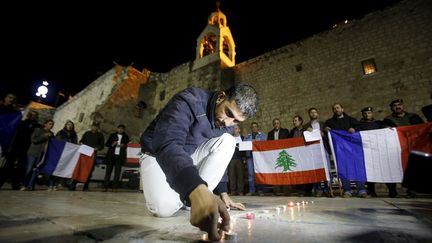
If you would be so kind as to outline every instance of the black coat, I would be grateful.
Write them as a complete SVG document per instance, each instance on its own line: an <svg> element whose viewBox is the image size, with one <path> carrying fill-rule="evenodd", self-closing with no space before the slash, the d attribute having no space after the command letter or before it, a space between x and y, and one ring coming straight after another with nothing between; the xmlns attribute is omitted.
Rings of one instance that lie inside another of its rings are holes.
<svg viewBox="0 0 432 243"><path fill-rule="evenodd" d="M355 118L351 117L344 113L344 114L343 118L338 118L335 116L329 119L325 122L325 126L332 128L330 129L338 130L342 130L347 131L348 129L357 127L358 123L358 122Z"/></svg>
<svg viewBox="0 0 432 243"><path fill-rule="evenodd" d="M386 127L384 123L383 122L378 120L368 121L362 119L355 128L355 130L360 131L371 130L384 128Z"/></svg>
<svg viewBox="0 0 432 243"><path fill-rule="evenodd" d="M290 133L288 129L284 128L280 128L278 139L284 139L289 138ZM274 129L269 132L268 131L267 140L274 140Z"/></svg>

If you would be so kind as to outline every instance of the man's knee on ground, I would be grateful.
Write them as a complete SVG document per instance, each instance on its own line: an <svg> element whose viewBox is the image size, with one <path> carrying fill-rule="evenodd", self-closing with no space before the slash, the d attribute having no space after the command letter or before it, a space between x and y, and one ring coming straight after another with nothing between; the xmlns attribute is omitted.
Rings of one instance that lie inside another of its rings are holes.
<svg viewBox="0 0 432 243"><path fill-rule="evenodd" d="M159 217L170 217L174 215L182 206L183 205L179 202L173 201L166 201L162 202L161 201L157 202L149 203L146 204L148 209L154 216Z"/></svg>

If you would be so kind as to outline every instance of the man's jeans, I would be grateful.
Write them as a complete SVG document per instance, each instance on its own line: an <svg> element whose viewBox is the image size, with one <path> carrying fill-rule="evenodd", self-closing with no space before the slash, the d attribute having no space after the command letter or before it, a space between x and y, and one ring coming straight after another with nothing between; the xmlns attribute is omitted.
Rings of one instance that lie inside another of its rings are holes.
<svg viewBox="0 0 432 243"><path fill-rule="evenodd" d="M357 195L359 195L359 196L365 193L367 193L367 191L365 187L365 182L361 182L357 181L356 184L357 191ZM341 179L343 186L344 193L347 192L351 192L351 190L350 181L348 180Z"/></svg>

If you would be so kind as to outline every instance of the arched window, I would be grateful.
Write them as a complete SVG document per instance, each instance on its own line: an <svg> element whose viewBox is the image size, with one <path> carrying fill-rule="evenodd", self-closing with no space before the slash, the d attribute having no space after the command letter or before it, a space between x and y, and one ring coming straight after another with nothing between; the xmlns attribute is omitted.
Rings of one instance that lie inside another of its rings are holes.
<svg viewBox="0 0 432 243"><path fill-rule="evenodd" d="M216 43L217 45L216 37L217 36L212 33L210 33L206 36L205 36L201 42L201 48L202 52L201 58L210 54L215 53L217 48Z"/></svg>

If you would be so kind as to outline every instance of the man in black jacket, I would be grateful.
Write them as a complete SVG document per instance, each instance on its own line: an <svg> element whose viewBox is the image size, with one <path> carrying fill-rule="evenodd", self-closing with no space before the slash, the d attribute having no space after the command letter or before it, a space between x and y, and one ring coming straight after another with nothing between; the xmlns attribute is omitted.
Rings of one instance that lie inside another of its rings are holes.
<svg viewBox="0 0 432 243"><path fill-rule="evenodd" d="M330 129L339 130L344 130L354 134L355 130L355 127L357 127L359 123L355 118L349 116L345 113L342 105L338 103L335 103L332 108L334 114L332 118L328 119L325 123L325 130L327 133ZM357 181L356 184L357 192L357 196L364 198L368 196L364 181ZM352 197L351 189L349 180L342 178L341 179L344 191L343 197L348 198Z"/></svg>
<svg viewBox="0 0 432 243"><path fill-rule="evenodd" d="M244 206L231 200L227 193L226 183L219 183L229 163L234 151L236 141L231 134L233 126L255 115L258 107L258 99L257 94L253 87L247 84L238 84L226 91L213 92L197 88L189 88L176 94L160 112L141 136L141 146L144 153L140 160L144 195L147 207L155 216L164 217L170 217L182 207L182 201L189 201L191 205L191 224L207 232L210 240L217 240L221 238L220 230L228 231L230 218L226 207L235 207L244 210ZM217 221L222 218L221 224Z"/></svg>
<svg viewBox="0 0 432 243"><path fill-rule="evenodd" d="M273 140L286 139L290 137L290 132L288 129L284 128L281 127L281 122L279 118L274 118L272 123L274 128L270 131L269 131L267 136L267 140ZM274 186L273 189L275 194L278 195L286 194L287 196L289 193L289 188L291 187L285 186Z"/></svg>
<svg viewBox="0 0 432 243"><path fill-rule="evenodd" d="M30 146L31 142L31 136L35 128L40 128L41 126L38 122L38 112L31 110L27 114L26 119L20 122L17 128L16 132L12 141L11 146L8 152L4 151L4 154L6 158L6 165L0 169L0 189L8 177L11 179L12 185L12 190L19 190L24 178L24 169L27 163L27 152Z"/></svg>
<svg viewBox="0 0 432 243"><path fill-rule="evenodd" d="M384 119L384 122L387 126L392 127L404 126L420 124L424 123L423 119L418 115L415 113L410 113L405 111L404 108L403 100L401 99L395 99L397 100L393 100L390 104L390 106L392 113L392 114L388 116Z"/></svg>
<svg viewBox="0 0 432 243"><path fill-rule="evenodd" d="M359 131L371 130L384 128L386 127L382 121L376 120L374 118L373 108L371 107L366 107L361 110L362 114L362 118L355 129ZM387 186L389 191L389 198L393 198L397 196L396 185L395 183L386 183ZM373 197L377 197L377 195L375 189L375 183L371 182L367 182L367 187L369 194Z"/></svg>
<svg viewBox="0 0 432 243"><path fill-rule="evenodd" d="M384 122L386 126L391 127L407 126L412 125L420 124L424 123L423 119L417 114L416 113L412 113L406 112L404 108L404 104L402 99L397 99L392 101L389 105L392 112L392 114L391 114L385 118L383 122ZM406 192L407 193L406 197L411 198L415 197L416 193L412 190L408 188ZM386 184L389 186L390 185L396 192L396 184L394 183L390 183Z"/></svg>
<svg viewBox="0 0 432 243"><path fill-rule="evenodd" d="M273 140L284 139L289 138L289 130L285 128L281 128L281 123L279 118L274 118L272 124L273 124L273 128L272 130L268 132L267 140Z"/></svg>
<svg viewBox="0 0 432 243"><path fill-rule="evenodd" d="M111 134L105 144L108 149L106 156L106 162L107 166L106 171L104 182L104 191L107 191L108 186L111 176L112 171L114 167L113 191L116 191L119 185L120 174L122 166L126 163L127 154L126 153L127 149L127 145L129 142L129 136L125 132L125 126L121 124L122 125L118 125L116 132Z"/></svg>

